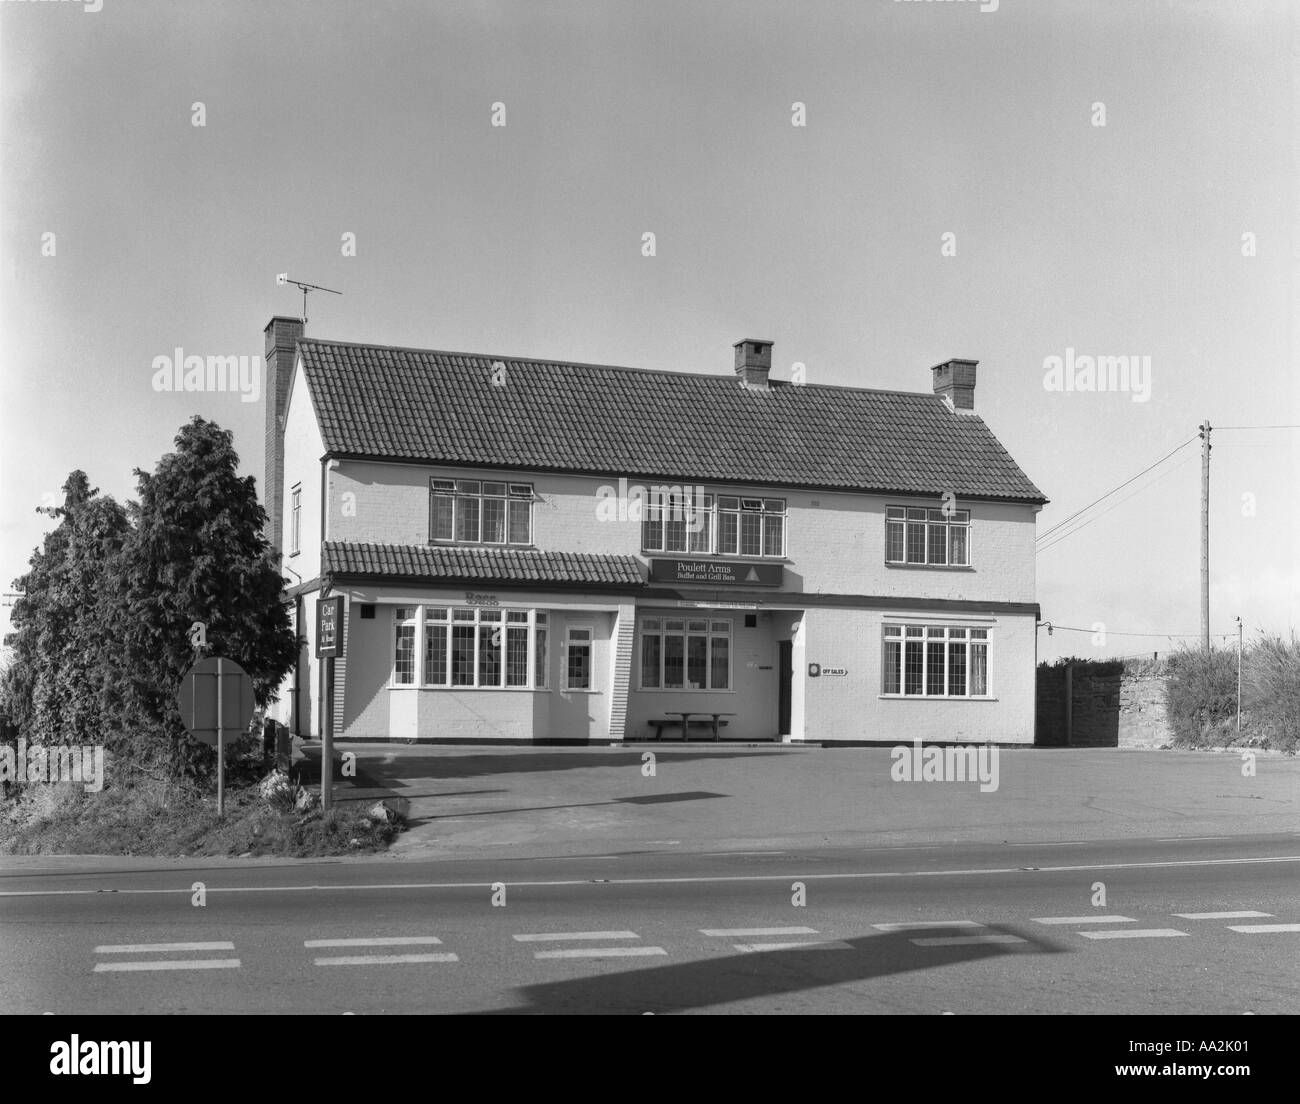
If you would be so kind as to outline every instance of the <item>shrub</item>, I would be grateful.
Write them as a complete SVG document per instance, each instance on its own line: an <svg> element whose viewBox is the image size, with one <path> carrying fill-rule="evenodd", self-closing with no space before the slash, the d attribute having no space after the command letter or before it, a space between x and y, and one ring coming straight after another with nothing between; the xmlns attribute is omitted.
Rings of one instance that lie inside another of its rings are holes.
<svg viewBox="0 0 1300 1104"><path fill-rule="evenodd" d="M1201 747L1222 744L1228 725L1235 724L1237 705L1237 663L1235 649L1213 648L1209 651L1189 646L1170 655L1167 695L1168 716L1176 746Z"/></svg>
<svg viewBox="0 0 1300 1104"><path fill-rule="evenodd" d="M1280 637L1262 638L1246 652L1243 663L1243 698L1250 715L1251 727L1268 747L1294 753L1300 743L1300 642L1293 633L1288 641Z"/></svg>

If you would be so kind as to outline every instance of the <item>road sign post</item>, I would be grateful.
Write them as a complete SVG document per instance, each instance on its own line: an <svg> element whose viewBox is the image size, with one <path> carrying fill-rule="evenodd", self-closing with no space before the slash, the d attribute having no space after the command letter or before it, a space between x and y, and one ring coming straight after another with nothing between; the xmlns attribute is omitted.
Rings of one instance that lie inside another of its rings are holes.
<svg viewBox="0 0 1300 1104"><path fill-rule="evenodd" d="M332 805L332 773L334 698L334 659L342 651L343 633L344 599L342 595L317 600L316 657L323 660L323 699L321 713L322 737L321 786L322 811L328 811Z"/></svg>
<svg viewBox="0 0 1300 1104"><path fill-rule="evenodd" d="M192 738L217 747L218 763L217 796L218 817L224 816L224 746L227 735L237 736L247 728L255 706L252 679L236 662L220 657L210 657L193 663L183 678L177 694L177 704L183 722Z"/></svg>
<svg viewBox="0 0 1300 1104"><path fill-rule="evenodd" d="M222 694L223 659L217 656L216 663L217 741L218 767L217 792L217 814L219 819L224 816L224 744Z"/></svg>

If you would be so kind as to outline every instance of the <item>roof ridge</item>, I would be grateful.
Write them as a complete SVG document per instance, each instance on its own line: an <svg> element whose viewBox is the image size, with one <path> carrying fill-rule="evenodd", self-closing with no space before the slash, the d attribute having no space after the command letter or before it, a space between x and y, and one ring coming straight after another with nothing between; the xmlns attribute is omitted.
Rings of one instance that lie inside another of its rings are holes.
<svg viewBox="0 0 1300 1104"><path fill-rule="evenodd" d="M299 338L299 346L314 344L357 349L369 349L471 359L498 360L558 367L591 368L644 375L664 376L669 375L705 380L728 381L739 380L734 376L676 369L660 369L573 360L471 352L318 338ZM821 389L899 395L915 398L943 402L942 396L932 393L899 389L863 387L845 384L813 383L797 384L790 380L769 379L769 386L776 385L804 390Z"/></svg>

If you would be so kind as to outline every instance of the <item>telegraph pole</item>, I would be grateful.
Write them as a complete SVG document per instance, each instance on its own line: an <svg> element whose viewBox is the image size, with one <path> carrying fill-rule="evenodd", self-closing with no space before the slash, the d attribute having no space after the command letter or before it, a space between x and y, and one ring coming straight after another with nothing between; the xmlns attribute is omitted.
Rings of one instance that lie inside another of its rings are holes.
<svg viewBox="0 0 1300 1104"><path fill-rule="evenodd" d="M1211 426L1207 417L1199 429L1202 442L1201 532L1201 631L1203 648L1207 653L1210 649L1209 592L1209 513Z"/></svg>

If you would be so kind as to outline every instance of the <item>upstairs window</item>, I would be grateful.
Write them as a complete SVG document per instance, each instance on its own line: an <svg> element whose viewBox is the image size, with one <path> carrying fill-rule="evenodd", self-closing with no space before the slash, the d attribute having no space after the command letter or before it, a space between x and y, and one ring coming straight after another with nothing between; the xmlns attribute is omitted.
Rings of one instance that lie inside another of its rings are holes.
<svg viewBox="0 0 1300 1104"><path fill-rule="evenodd" d="M666 491L652 489L643 508L642 537L643 550L648 552L711 553L713 549L714 495L697 496L688 488L670 488Z"/></svg>
<svg viewBox="0 0 1300 1104"><path fill-rule="evenodd" d="M928 566L970 566L969 545L970 511L954 509L948 517L942 509L889 506L886 511L886 563Z"/></svg>
<svg viewBox="0 0 1300 1104"><path fill-rule="evenodd" d="M786 500L736 496L719 496L717 500L718 530L718 553L724 555L782 558L784 553Z"/></svg>
<svg viewBox="0 0 1300 1104"><path fill-rule="evenodd" d="M291 491L291 516L290 555L297 555L301 549L301 483L293 487Z"/></svg>
<svg viewBox="0 0 1300 1104"><path fill-rule="evenodd" d="M436 542L474 543L504 545L528 545L532 543L531 513L534 497L532 484L496 481L432 479L430 483L430 540Z"/></svg>

